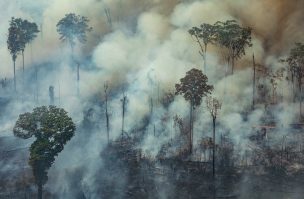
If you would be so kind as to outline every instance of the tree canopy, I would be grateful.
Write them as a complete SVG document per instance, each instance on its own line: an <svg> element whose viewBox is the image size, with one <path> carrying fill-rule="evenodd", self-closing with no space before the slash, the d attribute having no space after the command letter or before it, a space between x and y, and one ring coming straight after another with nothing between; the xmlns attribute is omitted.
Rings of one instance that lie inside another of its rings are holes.
<svg viewBox="0 0 304 199"><path fill-rule="evenodd" d="M79 43L84 43L86 40L86 32L90 32L93 28L88 25L89 20L88 18L83 16L77 15L73 13L70 13L65 15L65 17L60 20L57 24L57 31L60 35L60 40L64 42L69 42L69 44L73 47L78 39Z"/></svg>
<svg viewBox="0 0 304 199"><path fill-rule="evenodd" d="M13 17L10 22L9 32L8 41L7 39L8 48L11 54L15 57L17 57L17 55L20 51L24 51L26 44L30 43L37 35L37 33L39 33L38 27L37 27L36 23L27 21L20 18L15 18Z"/></svg>
<svg viewBox="0 0 304 199"><path fill-rule="evenodd" d="M20 138L27 139L33 136L37 139L31 144L30 150L30 155L29 164L31 165L36 182L39 187L45 184L48 178L47 175L48 170L54 162L57 155L64 149L64 145L73 137L76 127L72 120L64 109L53 106L46 107L46 106L34 108L33 112L27 112L20 115L14 127L13 132L15 136Z"/></svg>
<svg viewBox="0 0 304 199"><path fill-rule="evenodd" d="M39 32L38 27L36 23L27 21L28 20L23 20L22 24L21 25L23 36L23 38L24 46L29 43L33 41L37 36L37 35L40 31Z"/></svg>
<svg viewBox="0 0 304 199"><path fill-rule="evenodd" d="M196 41L199 45L200 49L199 53L200 53L204 60L204 70L206 70L207 48L208 44L212 44L215 42L216 36L216 27L210 24L204 23L199 26L201 27L193 27L188 31L190 35L194 37Z"/></svg>
<svg viewBox="0 0 304 199"><path fill-rule="evenodd" d="M190 35L195 37L198 41L201 40L204 45L207 46L207 44L212 43L214 43L215 39L216 31L215 26L214 26L210 24L204 23L199 26L201 27L194 27L192 28L188 31Z"/></svg>
<svg viewBox="0 0 304 199"><path fill-rule="evenodd" d="M202 100L202 97L206 96L212 92L213 88L213 86L207 84L208 80L207 76L203 74L201 70L194 68L187 72L185 77L180 79L180 84L175 84L176 90L176 94L178 94L183 95L183 96L186 100L191 102L193 105L195 107L200 105Z"/></svg>
<svg viewBox="0 0 304 199"><path fill-rule="evenodd" d="M242 27L234 20L228 20L224 22L218 21L213 25L205 23L202 24L198 27L193 27L188 31L190 35L194 37L196 42L199 44L200 49L199 53L203 56L205 69L206 71L206 53L208 44L216 44L228 51L223 55L232 68L232 74L234 69L234 62L238 59L245 55L245 51L246 47L252 47L251 39L251 35L252 29L249 27Z"/></svg>
<svg viewBox="0 0 304 199"><path fill-rule="evenodd" d="M232 68L232 72L233 74L234 66L234 61L240 58L244 55L245 55L245 51L246 47L250 47L252 46L251 39L251 35L252 29L249 27L242 27L234 20L228 20L224 22L219 21L214 24L216 31L216 38L217 44L221 46L226 48L228 51L227 55L226 53L226 58L229 63L231 63Z"/></svg>
<svg viewBox="0 0 304 199"><path fill-rule="evenodd" d="M15 61L17 57L17 56L24 48L24 44L22 31L21 27L22 25L22 21L20 18L14 19L16 18L12 18L10 22L10 26L8 30L8 34L7 45L9 51L12 56L13 61Z"/></svg>

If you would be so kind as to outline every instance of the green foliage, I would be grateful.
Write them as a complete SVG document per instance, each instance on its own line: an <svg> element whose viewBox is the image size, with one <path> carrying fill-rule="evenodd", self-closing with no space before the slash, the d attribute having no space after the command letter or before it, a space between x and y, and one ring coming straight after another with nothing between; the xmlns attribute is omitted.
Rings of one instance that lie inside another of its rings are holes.
<svg viewBox="0 0 304 199"><path fill-rule="evenodd" d="M208 24L204 23L199 26L201 27L194 27L192 28L188 31L190 35L196 37L197 39L201 39L206 46L209 43L214 43L215 40L216 30L215 26Z"/></svg>
<svg viewBox="0 0 304 199"><path fill-rule="evenodd" d="M64 42L69 42L72 47L75 45L76 40L77 40L83 44L86 40L86 32L90 32L93 28L88 26L89 19L83 16L77 15L74 14L74 13L70 13L65 15L65 17L60 20L57 24L57 31L60 35L60 40Z"/></svg>
<svg viewBox="0 0 304 199"><path fill-rule="evenodd" d="M39 31L37 25L26 20L24 20L20 18L15 18L13 16L10 22L10 26L8 30L9 31L7 43L8 49L10 52L14 62L16 59L18 54L22 51L24 51L26 44L30 43L37 35Z"/></svg>
<svg viewBox="0 0 304 199"><path fill-rule="evenodd" d="M218 44L228 49L229 51L229 55L231 59L238 59L242 56L245 55L245 49L246 47L250 47L252 46L251 39L251 33L252 29L249 27L242 27L234 20L228 20L224 22L217 21L214 25L216 30L216 39Z"/></svg>
<svg viewBox="0 0 304 199"><path fill-rule="evenodd" d="M216 30L215 26L208 24L204 23L199 27L194 27L192 28L188 31L191 36L195 38L196 42L199 44L200 50L199 52L202 57L203 57L204 61L204 69L206 73L207 57L207 47L209 43L212 44L215 42L216 37Z"/></svg>
<svg viewBox="0 0 304 199"><path fill-rule="evenodd" d="M28 20L23 20L22 25L21 23L21 27L23 35L23 41L24 45L25 45L33 41L37 36L37 35L40 31L39 32L38 27L36 23L27 21Z"/></svg>
<svg viewBox="0 0 304 199"><path fill-rule="evenodd" d="M232 74L234 67L234 62L238 59L245 55L245 51L246 47L252 47L251 39L251 35L252 29L249 27L242 27L234 20L228 20L224 22L219 21L212 25L204 23L199 26L201 27L193 27L188 31L191 36L193 36L200 47L200 53L204 59L204 65L206 68L206 53L208 44L216 44L225 49L227 49L227 51L224 55L225 58L232 67Z"/></svg>
<svg viewBox="0 0 304 199"><path fill-rule="evenodd" d="M24 44L22 40L22 31L20 27L21 25L21 19L18 19L12 18L10 22L10 26L8 30L9 34L8 32L7 46L9 51L12 56L13 61L15 61L17 57L17 56L24 48Z"/></svg>
<svg viewBox="0 0 304 199"><path fill-rule="evenodd" d="M35 108L31 113L28 112L20 115L14 127L13 131L15 136L25 139L35 136L36 140L32 144L30 148L30 156L29 163L32 167L34 176L37 184L45 184L47 180L47 171L55 161L55 157L64 149L64 145L73 137L76 127L72 120L64 109L53 106L46 107L45 106Z"/></svg>
<svg viewBox="0 0 304 199"><path fill-rule="evenodd" d="M212 92L213 90L213 86L207 84L208 80L208 77L201 72L203 71L194 68L187 72L185 77L180 80L180 84L176 84L175 86L176 90L176 94L178 94L183 95L183 96L186 100L191 102L194 108L195 107L200 105L202 100L202 97L206 96Z"/></svg>

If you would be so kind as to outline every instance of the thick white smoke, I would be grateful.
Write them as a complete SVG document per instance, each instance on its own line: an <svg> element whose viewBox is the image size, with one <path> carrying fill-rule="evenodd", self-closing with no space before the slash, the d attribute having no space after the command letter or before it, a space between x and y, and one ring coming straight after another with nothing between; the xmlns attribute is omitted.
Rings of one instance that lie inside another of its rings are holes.
<svg viewBox="0 0 304 199"><path fill-rule="evenodd" d="M226 65L220 55L218 47L211 45L207 54L208 58L207 72L210 84L214 85L214 94L223 104L218 118L221 128L219 132L229 131L233 141L240 151L245 150L249 134L254 126L262 125L260 120L264 112L263 106L250 113L252 101L252 54L255 53L256 61L273 68L278 68L278 55L284 55L292 43L304 37L291 24L299 21L299 17L304 18L298 11L287 16L288 26L278 28L281 14L281 4L274 8L263 1L234 1L206 0L202 1L148 0L141 1L131 0L84 0L80 1L68 0L37 1L31 0L0 1L2 10L0 20L0 79L7 78L12 83L13 71L12 60L6 45L10 17L21 17L37 23L41 32L32 44L25 49L25 61L27 83L22 85L21 74L21 55L17 61L17 81L18 95L17 100L12 100L1 115L1 135L12 135L11 130L19 114L25 111L30 111L34 106L49 104L48 88L52 84L55 88L55 104L66 109L78 125L83 118L83 112L92 107L100 121L94 121L99 124L92 130L81 129L58 157L50 172L50 179L46 189L63 197L71 189L70 182L75 180L65 174L80 168L84 170L82 186L89 198L94 198L96 174L102 167L100 153L106 145L106 133L104 112L96 105L102 102L104 83L108 82L111 94L109 98L109 107L111 115L111 140L117 138L121 132L121 99L124 92L128 99L124 130L128 133L142 125L143 118L150 114L150 99L154 104L153 113L143 141L138 147L146 154L156 156L161 146L177 135L173 127L173 117L177 115L188 119L189 105L181 96L177 96L168 109L163 108L159 102L165 92L174 91L174 87L190 68L203 68L203 61L196 43L187 32L189 28L205 23L235 19L243 25L247 25L253 27L253 47L246 50L246 55L237 64L237 70L234 75L226 77L225 72ZM94 30L88 34L88 41L84 44L77 43L75 51L77 60L81 60L80 73L80 96L77 96L76 77L76 68L70 60L71 52L68 45L60 42L55 24L66 14L71 12L88 17ZM211 136L211 118L203 100L202 106L197 108L194 135L195 146L202 137ZM287 125L295 120L295 107L282 103L276 111L276 116L280 123ZM33 70L38 66L38 85L39 101L33 101L36 89ZM274 29L281 32L280 36L276 35L277 41L270 40L269 30ZM156 131L165 135L157 138L153 136L154 124ZM282 89L277 92L288 99L289 95ZM1 96L11 95L10 91L0 91ZM245 112L249 113L246 122L243 117ZM105 9L111 14L107 19ZM284 89L288 87L285 83L281 83ZM265 12L255 13L263 8ZM270 10L265 11L267 5ZM164 118L168 118L164 124Z"/></svg>

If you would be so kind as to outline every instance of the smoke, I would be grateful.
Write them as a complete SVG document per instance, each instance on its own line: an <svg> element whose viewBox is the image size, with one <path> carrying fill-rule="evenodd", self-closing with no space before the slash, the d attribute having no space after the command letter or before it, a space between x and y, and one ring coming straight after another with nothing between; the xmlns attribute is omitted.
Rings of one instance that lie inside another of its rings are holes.
<svg viewBox="0 0 304 199"><path fill-rule="evenodd" d="M17 85L18 93L14 95L9 89L0 91L1 97L10 99L0 116L1 136L12 135L11 130L19 114L31 110L34 106L49 104L48 87L52 84L55 88L55 104L66 109L77 124L78 128L76 135L57 158L49 174L50 178L46 189L60 198L74 198L80 192L88 198L98 198L98 174L105 169L100 155L106 146L106 133L103 98L104 83L108 81L110 90L109 103L111 130L111 140L115 140L121 135L122 107L121 99L124 92L128 98L125 121L125 131L131 135L134 130L139 129L144 134L142 142L137 146L144 154L155 157L163 146L179 134L173 127L175 114L187 120L189 112L189 105L181 96L177 96L167 109L160 103L165 92L174 91L174 85L193 67L202 69L203 63L202 57L198 54L199 49L195 42L187 32L189 28L205 23L213 23L235 18L241 25L253 27L253 47L246 50L246 54L237 64L237 71L232 76L225 76L225 66L216 46L209 46L207 73L210 84L215 85L213 95L223 103L218 119L220 135L227 132L242 154L247 147L248 137L254 126L263 125L264 107L259 107L251 113L252 97L252 54L255 53L256 61L276 70L280 66L277 61L279 57L286 55L295 42L303 40L304 17L303 12L304 2L300 0L289 1L261 0L254 1L242 0L206 0L202 1L196 0L183 1L173 0L145 0L141 1L131 0L86 0L80 1L66 0L40 1L28 0L4 1L0 2L2 10L0 20L0 79L7 78L12 89L13 65L6 45L9 23L11 16L24 18L37 23L41 32L31 45L26 47L25 56L25 84L22 79L21 56L17 58ZM68 44L61 43L56 28L57 22L66 14L71 12L88 17L93 31L89 33L87 42L83 44L77 43L75 50L75 58L80 61L80 96L77 96L76 75L76 67L71 60L71 51ZM211 117L206 107L204 98L202 105L195 110L194 138L195 148L202 137L211 136ZM296 104L290 106L282 102L274 111L278 122L285 126L295 121ZM95 115L93 122L97 124L90 129L83 128L82 123L86 110L92 108ZM289 85L283 82L279 84L283 89L277 92L287 100L290 95L286 91ZM74 190L72 186L77 181L82 190ZM38 67L38 81L35 80L35 71ZM126 185L123 177L119 188ZM37 92L38 90L38 100L34 100ZM149 117L149 124L143 119ZM154 106L151 114L151 101ZM80 175L74 176L75 171Z"/></svg>

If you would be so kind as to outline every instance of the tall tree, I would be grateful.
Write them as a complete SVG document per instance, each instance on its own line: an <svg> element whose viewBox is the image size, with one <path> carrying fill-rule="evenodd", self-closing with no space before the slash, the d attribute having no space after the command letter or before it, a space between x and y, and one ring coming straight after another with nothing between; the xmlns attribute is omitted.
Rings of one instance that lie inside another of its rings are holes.
<svg viewBox="0 0 304 199"><path fill-rule="evenodd" d="M192 28L188 31L190 35L194 37L200 48L199 54L203 57L204 63L204 71L206 74L207 56L207 48L208 44L210 44L214 43L215 40L216 30L215 26L205 23L204 23L199 26L201 27L194 27Z"/></svg>
<svg viewBox="0 0 304 199"><path fill-rule="evenodd" d="M40 31L39 32L37 24L33 22L28 22L30 21L20 19L21 21L21 29L22 35L23 49L21 51L22 55L23 71L23 77L24 75L24 52L26 45L31 43L37 36L37 35Z"/></svg>
<svg viewBox="0 0 304 199"><path fill-rule="evenodd" d="M287 59L284 61L288 63L289 69L292 75L292 80L295 78L297 81L299 93L299 97L300 113L300 117L302 117L302 102L303 100L302 87L304 75L304 44L300 43L296 43L294 48L292 48Z"/></svg>
<svg viewBox="0 0 304 199"><path fill-rule="evenodd" d="M190 102L190 119L189 140L189 150L190 154L192 153L193 143L193 112L195 108L201 104L202 100L203 97L208 95L209 94L213 91L213 86L207 84L208 80L208 77L199 70L194 68L187 72L185 77L180 79L180 83L175 85L176 91L176 95L183 95L184 99Z"/></svg>
<svg viewBox="0 0 304 199"><path fill-rule="evenodd" d="M77 41L81 43L85 43L87 39L87 35L86 37L87 32L88 32L92 31L92 27L89 27L88 23L89 21L90 20L86 17L74 14L75 13L69 13L57 23L56 28L57 26L57 32L58 32L60 36L60 40L63 42L67 42L70 44L72 56L72 60L74 61L74 45L75 47ZM79 84L79 63L77 63L77 84ZM77 93L79 89L80 88L77 88Z"/></svg>
<svg viewBox="0 0 304 199"><path fill-rule="evenodd" d="M275 71L270 70L267 75L268 78L272 87L272 103L275 104L276 102L276 94L277 94L276 92L278 84L278 81L282 81L283 79L285 69L284 68L280 68Z"/></svg>
<svg viewBox="0 0 304 199"><path fill-rule="evenodd" d="M107 136L107 141L109 145L109 129L110 131L109 120L108 105L108 84L106 81L104 85L105 101L105 112L106 120Z"/></svg>
<svg viewBox="0 0 304 199"><path fill-rule="evenodd" d="M20 19L16 19L12 17L10 22L10 26L8 30L8 34L7 45L9 51L12 57L13 62L14 80L14 89L16 92L16 60L18 55L24 48L24 44L22 36L22 31L20 27Z"/></svg>
<svg viewBox="0 0 304 199"><path fill-rule="evenodd" d="M208 97L207 100L207 107L211 115L213 123L213 159L212 157L213 178L215 175L215 150L216 146L215 141L215 136L216 120L218 113L221 108L221 104L216 98Z"/></svg>
<svg viewBox="0 0 304 199"><path fill-rule="evenodd" d="M24 78L24 52L26 45L33 41L39 31L37 25L26 20L24 20L20 18L12 18L10 22L9 35L7 43L8 43L8 48L13 57L14 65L14 85L16 84L15 75L15 63L17 56L17 54L21 52L22 56L22 60L23 80Z"/></svg>
<svg viewBox="0 0 304 199"><path fill-rule="evenodd" d="M253 89L252 98L252 110L254 110L255 106L256 89L256 66L254 54L253 55L253 61L252 59L253 63L253 81L252 85Z"/></svg>
<svg viewBox="0 0 304 199"><path fill-rule="evenodd" d="M216 40L218 44L222 47L226 48L227 51L224 56L228 64L228 66L231 66L231 73L233 74L234 71L235 61L239 59L244 55L245 55L245 51L246 47L250 47L252 46L251 39L251 35L252 29L249 27L242 27L234 20L228 20L224 22L219 21L214 24L216 31Z"/></svg>
<svg viewBox="0 0 304 199"><path fill-rule="evenodd" d="M128 99L124 91L123 92L123 96L121 100L122 104L122 124L121 135L122 137L125 132L124 129L124 124L125 118L126 108L128 101Z"/></svg>
<svg viewBox="0 0 304 199"><path fill-rule="evenodd" d="M14 127L13 131L15 136L25 139L27 139L33 136L37 139L31 144L30 150L30 154L29 163L32 168L33 173L38 190L38 199L42 199L42 192L43 186L47 181L48 178L47 173L49 169L54 162L57 155L64 149L64 145L73 137L76 127L72 120L64 109L53 106L46 107L46 106L33 108L33 112L27 112L20 115Z"/></svg>

